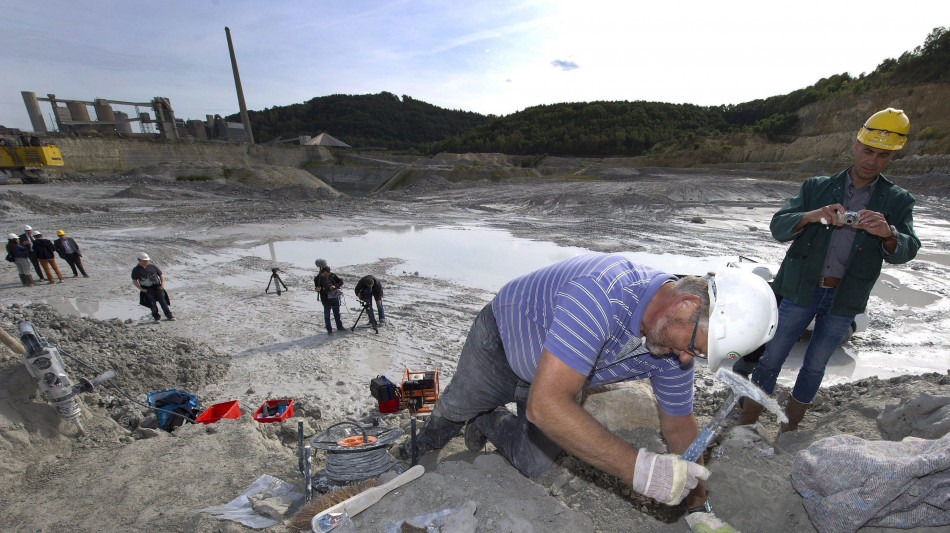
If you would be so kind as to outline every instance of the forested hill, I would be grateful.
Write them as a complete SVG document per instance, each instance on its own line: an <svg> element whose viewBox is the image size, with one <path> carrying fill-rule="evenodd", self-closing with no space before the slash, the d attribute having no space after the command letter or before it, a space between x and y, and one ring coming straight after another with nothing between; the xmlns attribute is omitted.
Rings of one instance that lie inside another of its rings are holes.
<svg viewBox="0 0 950 533"><path fill-rule="evenodd" d="M314 98L304 103L248 112L256 141L264 143L275 139L307 135L314 136L322 132L327 132L353 146L379 146L394 149L420 148L488 122L491 118L477 113L445 109L405 96L401 99L392 93L383 92L375 95L333 95ZM237 115L231 115L228 120L241 121Z"/></svg>
<svg viewBox="0 0 950 533"><path fill-rule="evenodd" d="M931 83L950 83L950 31L943 26L932 31L923 44L897 58L885 59L873 72L856 76L846 73L824 78L810 86L787 94L733 105L709 106L636 101L564 103L531 107L503 117L485 116L476 113L444 109L404 96L400 98L385 92L375 95L335 95L315 98L305 103L248 112L255 136L260 142L300 135L314 135L325 131L353 146L381 146L391 149L407 149L428 154L439 152L498 152L515 155L612 156L634 156L678 146L685 149L699 146L698 139L724 137L740 133L762 135L773 141L792 141L799 133L798 112L806 105L833 97L848 97L871 91ZM947 133L941 130L928 133L941 136ZM228 119L238 121L236 114Z"/></svg>

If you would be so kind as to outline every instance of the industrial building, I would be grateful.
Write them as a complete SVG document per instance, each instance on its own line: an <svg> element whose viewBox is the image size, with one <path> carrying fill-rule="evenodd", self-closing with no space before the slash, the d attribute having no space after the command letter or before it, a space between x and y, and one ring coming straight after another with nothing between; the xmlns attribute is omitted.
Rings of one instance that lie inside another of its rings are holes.
<svg viewBox="0 0 950 533"><path fill-rule="evenodd" d="M52 120L55 125L54 131L76 135L101 136L154 137L172 140L191 138L201 140L211 140L235 142L248 142L249 137L243 123L227 121L219 115L206 115L205 121L176 119L168 97L155 97L149 102L134 102L97 98L92 101L61 99L50 93L46 98L37 97L33 92L21 91L34 131L38 133L49 133L39 102L48 102L51 107ZM113 109L114 104L134 108L134 114ZM132 122L139 122L140 132L133 132ZM91 106L96 118L92 119L89 110Z"/></svg>

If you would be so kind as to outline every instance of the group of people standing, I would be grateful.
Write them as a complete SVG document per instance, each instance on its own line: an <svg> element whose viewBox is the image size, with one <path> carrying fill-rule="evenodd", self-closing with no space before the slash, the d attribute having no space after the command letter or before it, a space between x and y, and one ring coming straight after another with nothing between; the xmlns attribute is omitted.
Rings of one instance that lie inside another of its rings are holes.
<svg viewBox="0 0 950 533"><path fill-rule="evenodd" d="M85 270L81 260L82 254L78 245L74 239L66 236L65 231L61 229L56 232L57 238L52 240L45 238L42 232L34 229L29 225L23 225L24 233L18 236L14 232L8 235L7 251L6 260L15 264L22 284L26 286L32 286L34 282L30 269L31 265L35 271L39 281L48 281L50 285L55 283L54 273L61 283L64 279L56 261L56 255L65 260L70 267L74 277L78 277L80 273L85 277L89 277Z"/></svg>
<svg viewBox="0 0 950 533"><path fill-rule="evenodd" d="M318 275L314 277L315 290L319 293L320 300L324 309L325 326L329 335L333 335L333 322L331 322L331 311L338 332L344 330L340 312L340 307L344 282L337 274L333 273L325 261L319 259L315 262L320 270ZM366 275L360 279L354 290L355 294L366 307L372 321L374 317L372 306L375 301L379 324L386 322L382 300L383 296L383 286L373 275Z"/></svg>

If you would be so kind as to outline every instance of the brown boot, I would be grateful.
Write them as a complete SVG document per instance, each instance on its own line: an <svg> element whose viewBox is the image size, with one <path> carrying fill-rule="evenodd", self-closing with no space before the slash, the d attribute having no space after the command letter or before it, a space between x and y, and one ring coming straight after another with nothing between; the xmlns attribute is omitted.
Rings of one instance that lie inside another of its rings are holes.
<svg viewBox="0 0 950 533"><path fill-rule="evenodd" d="M756 423L764 409L762 405L746 397L743 400L743 408L738 419L737 425L748 425Z"/></svg>
<svg viewBox="0 0 950 533"><path fill-rule="evenodd" d="M783 422L780 426L780 433L792 431L796 431L807 410L811 405L810 403L806 404L798 401L789 395L785 410L785 413L789 420L788 424Z"/></svg>

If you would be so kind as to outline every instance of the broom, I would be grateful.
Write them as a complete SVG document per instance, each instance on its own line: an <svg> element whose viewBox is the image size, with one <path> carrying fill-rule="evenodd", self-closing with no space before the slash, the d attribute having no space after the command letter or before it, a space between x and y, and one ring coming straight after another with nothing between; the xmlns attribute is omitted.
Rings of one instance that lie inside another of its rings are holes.
<svg viewBox="0 0 950 533"><path fill-rule="evenodd" d="M378 478L372 478L361 482L350 484L323 494L300 507L297 511L286 523L288 528L299 532L312 530L311 521L314 516L322 511L347 500L354 496L379 485Z"/></svg>

